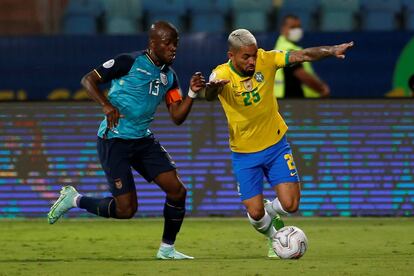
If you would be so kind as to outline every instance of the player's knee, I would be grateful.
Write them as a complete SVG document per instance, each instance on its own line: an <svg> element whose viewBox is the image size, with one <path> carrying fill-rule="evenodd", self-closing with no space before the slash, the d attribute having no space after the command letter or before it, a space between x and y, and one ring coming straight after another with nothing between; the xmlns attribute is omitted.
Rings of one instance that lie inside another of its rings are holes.
<svg viewBox="0 0 414 276"><path fill-rule="evenodd" d="M174 189L170 191L167 193L167 197L174 201L185 201L187 192L187 189L182 185L178 185L180 186L176 188L178 189Z"/></svg>
<svg viewBox="0 0 414 276"><path fill-rule="evenodd" d="M299 200L293 199L288 201L287 201L283 203L282 204L283 209L287 212L292 213L298 211L299 207Z"/></svg>
<svg viewBox="0 0 414 276"><path fill-rule="evenodd" d="M131 206L120 207L122 208L117 208L116 213L117 218L122 219L129 219L133 217L137 211L137 205L129 205Z"/></svg>
<svg viewBox="0 0 414 276"><path fill-rule="evenodd" d="M258 221L258 220L262 219L265 214L264 209L260 209L253 208L249 209L248 210L249 216L254 220Z"/></svg>

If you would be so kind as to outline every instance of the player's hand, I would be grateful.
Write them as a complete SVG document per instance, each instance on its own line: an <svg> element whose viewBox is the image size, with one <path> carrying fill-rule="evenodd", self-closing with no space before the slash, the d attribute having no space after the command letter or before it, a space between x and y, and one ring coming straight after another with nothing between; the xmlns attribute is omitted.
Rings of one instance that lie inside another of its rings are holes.
<svg viewBox="0 0 414 276"><path fill-rule="evenodd" d="M110 104L107 104L103 106L103 111L106 116L107 122L107 127L110 129L116 128L119 122L119 118L121 118L124 116L120 114L117 108Z"/></svg>
<svg viewBox="0 0 414 276"><path fill-rule="evenodd" d="M333 46L333 55L338 58L343 59L345 58L345 53L348 49L353 47L354 46L354 42L352 41L348 43L345 43Z"/></svg>
<svg viewBox="0 0 414 276"><path fill-rule="evenodd" d="M192 77L190 81L190 87L192 91L196 93L200 92L204 87L205 89L206 84L205 79L201 72L196 72Z"/></svg>
<svg viewBox="0 0 414 276"><path fill-rule="evenodd" d="M229 84L230 80L218 79L212 79L214 80L210 80L210 82L206 84L208 88L209 87L214 88L219 88L224 87L228 82Z"/></svg>
<svg viewBox="0 0 414 276"><path fill-rule="evenodd" d="M323 84L321 92L320 91L321 98L326 98L330 97L330 88L327 84Z"/></svg>

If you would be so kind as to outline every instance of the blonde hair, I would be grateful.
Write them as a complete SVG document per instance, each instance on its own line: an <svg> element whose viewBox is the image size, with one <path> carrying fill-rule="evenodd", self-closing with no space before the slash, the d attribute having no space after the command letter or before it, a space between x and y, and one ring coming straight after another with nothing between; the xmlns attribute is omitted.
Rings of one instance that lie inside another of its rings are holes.
<svg viewBox="0 0 414 276"><path fill-rule="evenodd" d="M257 45L257 42L254 36L251 32L246 29L237 29L230 33L229 37L228 38L228 45L229 49L238 49L243 46Z"/></svg>

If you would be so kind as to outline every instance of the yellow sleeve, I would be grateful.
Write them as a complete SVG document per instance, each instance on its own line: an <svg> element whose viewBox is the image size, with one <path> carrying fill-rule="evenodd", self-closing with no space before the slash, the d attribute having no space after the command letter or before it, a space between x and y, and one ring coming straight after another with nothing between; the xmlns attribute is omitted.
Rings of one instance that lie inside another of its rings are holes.
<svg viewBox="0 0 414 276"><path fill-rule="evenodd" d="M265 51L264 53L266 61L267 60L271 60L273 61L273 65L277 68L281 68L287 66L289 63L289 51L273 50L271 51Z"/></svg>
<svg viewBox="0 0 414 276"><path fill-rule="evenodd" d="M209 81L216 79L224 79L229 80L230 78L229 73L228 75L228 70L226 70L225 66L221 65L217 67L212 71L212 72L209 78Z"/></svg>

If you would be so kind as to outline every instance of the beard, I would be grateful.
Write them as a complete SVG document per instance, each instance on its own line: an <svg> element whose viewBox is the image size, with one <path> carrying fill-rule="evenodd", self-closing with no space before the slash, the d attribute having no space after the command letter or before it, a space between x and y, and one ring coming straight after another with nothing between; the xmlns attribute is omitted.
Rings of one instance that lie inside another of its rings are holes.
<svg viewBox="0 0 414 276"><path fill-rule="evenodd" d="M249 76L250 77L254 75L255 70L246 71L244 70L243 69L242 74L245 76Z"/></svg>

